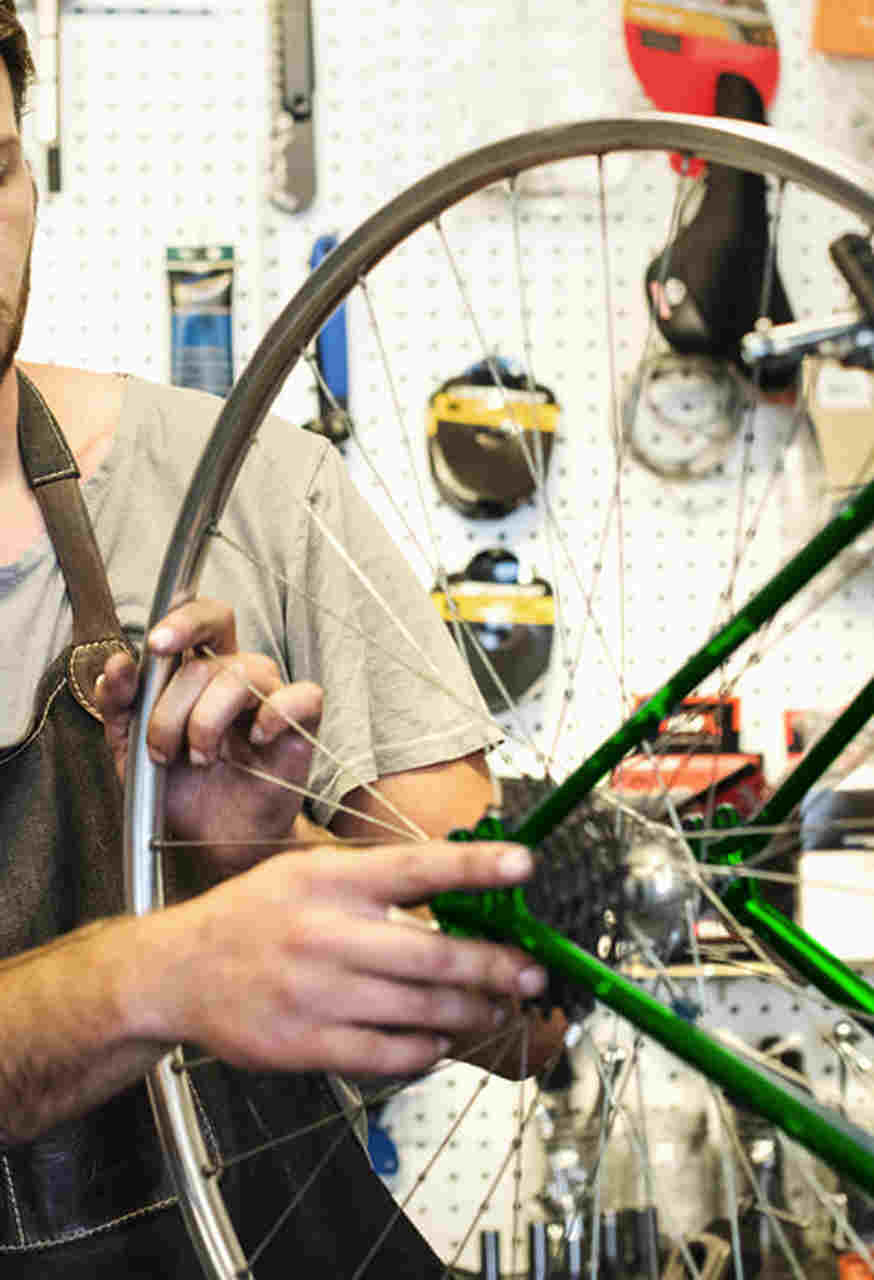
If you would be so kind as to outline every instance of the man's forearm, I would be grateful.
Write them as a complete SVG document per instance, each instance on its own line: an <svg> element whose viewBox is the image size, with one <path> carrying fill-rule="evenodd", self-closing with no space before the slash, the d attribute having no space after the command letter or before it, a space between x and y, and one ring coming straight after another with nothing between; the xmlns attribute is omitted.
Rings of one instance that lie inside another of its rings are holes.
<svg viewBox="0 0 874 1280"><path fill-rule="evenodd" d="M66 1119L86 1112L141 1077L168 1047L133 1035L131 1012L141 922L130 917L91 924L42 947L0 962L0 1135L2 1145L28 1142Z"/></svg>
<svg viewBox="0 0 874 1280"><path fill-rule="evenodd" d="M187 1041L243 1070L324 1070L394 1076L420 1071L443 1055L451 1036L493 1026L496 1001L542 993L546 976L522 953L490 943L453 939L427 929L387 927L392 906L412 906L446 889L517 884L532 872L529 855L506 845L401 845L362 856L335 846L307 853L281 853L189 901L142 917L127 916L94 925L0 964L0 1142L25 1143L68 1118L87 1112L141 1076L169 1045Z"/></svg>

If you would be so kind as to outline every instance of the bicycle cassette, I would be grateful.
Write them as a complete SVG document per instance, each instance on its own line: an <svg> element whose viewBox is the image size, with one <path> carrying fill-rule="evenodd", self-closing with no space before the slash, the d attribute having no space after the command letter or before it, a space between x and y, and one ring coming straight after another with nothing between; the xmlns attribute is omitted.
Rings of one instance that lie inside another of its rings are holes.
<svg viewBox="0 0 874 1280"><path fill-rule="evenodd" d="M529 913L583 949L610 963L623 928L623 887L626 876L614 813L594 799L581 804L537 845L534 876L524 886L524 900ZM501 778L501 804L470 832L453 832L454 839L511 839L524 817L556 788L551 778ZM587 990L551 972L548 990L534 1002L547 1016L558 1006L573 1020L583 1019L593 1008L593 998Z"/></svg>
<svg viewBox="0 0 874 1280"><path fill-rule="evenodd" d="M546 474L561 410L552 392L542 384L534 384L525 374L516 371L504 360L496 359L480 362L461 375L448 380L429 398L426 422L430 468L435 485L442 498L468 518L501 518L530 498Z"/></svg>
<svg viewBox="0 0 874 1280"><path fill-rule="evenodd" d="M439 584L432 589L431 597L461 649L477 685L493 715L504 712L534 690L549 668L556 609L550 584L537 577L526 583L520 582L519 558L507 549L489 549L476 554L463 572L447 575L448 594Z"/></svg>

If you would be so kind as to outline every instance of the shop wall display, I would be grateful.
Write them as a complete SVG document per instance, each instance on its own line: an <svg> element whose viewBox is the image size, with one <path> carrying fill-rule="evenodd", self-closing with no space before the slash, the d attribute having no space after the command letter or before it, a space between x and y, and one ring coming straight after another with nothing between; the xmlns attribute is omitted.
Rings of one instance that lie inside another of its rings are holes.
<svg viewBox="0 0 874 1280"><path fill-rule="evenodd" d="M725 576L752 520L758 535L732 586L738 603L830 503L790 403L770 404L757 415L755 437L745 450L743 434L716 471L687 484L659 478L628 455L616 462L622 393L631 385L648 336L643 271L665 243L675 178L663 156L572 162L478 194L400 247L347 302L350 438L342 447L355 481L384 518L427 591L488 547L512 550L530 577L548 580L559 596L549 678L522 705L494 762L497 773L564 771L615 727L627 702L652 690L722 612ZM26 357L169 380L171 363L166 251L174 246L233 246L233 355L237 374L308 272L313 246L324 234L343 239L403 188L467 150L516 133L595 115L623 115L649 109L624 56L620 6L599 0L507 0L502 5L419 0L313 1L316 197L300 215L284 212L269 200L279 89L275 50L279 8L266 0L138 5L64 5L60 40L63 189L50 194L33 117L25 122L28 149L42 194L35 253L33 299L21 353ZM489 356L520 361L554 392L562 412L550 462L548 505L526 504L501 520L468 520L439 499L429 472L425 428L428 399L448 379ZM839 586L787 650L766 650L731 687L744 703L742 751L762 753L771 781L786 765L784 710L841 706L870 674L870 611L874 580L870 566ZM770 0L781 56L781 83L769 120L791 136L813 140L874 169L874 63L811 54L813 0ZM790 192L781 211L780 269L798 319L830 315L850 302L828 259L828 241L853 227L821 202ZM451 1206L483 1194L490 1133L522 1105L516 1093L493 1081L478 1106L483 1165L465 1157L428 1194ZM453 1075L399 1100L393 1117L404 1183L420 1139L443 1114ZM275 409L294 423L311 422L320 410L312 369L304 360L281 392ZM734 1028L757 1035L793 1013L788 1005L764 1011L747 997L726 1001ZM436 1214L426 1200L412 1214L440 1247L453 1248L456 1214ZM669 1111L688 1084L655 1052L650 1077ZM510 1190L495 1194L490 1222L506 1226ZM591 587L580 591L573 565L584 565ZM673 1136L658 1150L668 1176ZM602 622L587 623L589 597Z"/></svg>

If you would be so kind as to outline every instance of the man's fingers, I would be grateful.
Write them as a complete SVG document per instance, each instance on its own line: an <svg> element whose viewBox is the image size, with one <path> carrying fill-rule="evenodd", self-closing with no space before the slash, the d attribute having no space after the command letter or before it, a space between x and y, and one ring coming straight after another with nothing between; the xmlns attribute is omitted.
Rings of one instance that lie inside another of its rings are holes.
<svg viewBox="0 0 874 1280"><path fill-rule="evenodd" d="M212 677L206 684L192 709L188 720L187 733L190 757L194 764L208 764L217 759L223 738L243 712L261 707L261 697L269 697L281 684L277 668L271 660L259 655L247 654L237 656L226 665L212 667Z"/></svg>
<svg viewBox="0 0 874 1280"><path fill-rule="evenodd" d="M156 762L163 763L175 760L186 741L188 720L197 701L212 678L213 668L208 660L193 660L183 664L174 674L155 705L149 722L147 741L150 753Z"/></svg>
<svg viewBox="0 0 874 1280"><path fill-rule="evenodd" d="M307 680L290 684L282 685L272 693L268 699L259 705L250 733L250 741L256 745L268 745L294 725L299 725L310 734L315 735L321 719L323 696L320 687Z"/></svg>
<svg viewBox="0 0 874 1280"><path fill-rule="evenodd" d="M308 966L306 960L298 960L299 971L292 984L300 1006L306 1008L314 1016L321 1015L342 1023L441 1031L454 1034L484 1028L495 1029L505 1021L505 1010L486 986L464 988L432 982L404 982L393 977L358 971L348 960L337 969L325 968L325 947L319 965ZM305 975L310 966L313 972L308 982ZM502 989L495 996L508 994Z"/></svg>
<svg viewBox="0 0 874 1280"><path fill-rule="evenodd" d="M148 733L149 748L155 759L166 761L174 760L181 750L186 749L193 764L204 765L216 760L223 737L242 713L259 705L258 690L268 697L281 682L275 665L269 658L248 654L238 656L225 666L211 660L196 658L184 663L174 674L153 710Z"/></svg>
<svg viewBox="0 0 874 1280"><path fill-rule="evenodd" d="M354 986L331 994L332 1014L355 1021L365 1009L368 1022L438 1028L456 1031L488 1024L494 1012L492 1004L483 997L531 997L543 993L547 977L525 952L509 945L450 937L439 931L376 920L362 920L353 931L344 912L313 911L297 922L292 938L296 954L317 954L361 975ZM336 1015L345 998L353 1002Z"/></svg>
<svg viewBox="0 0 874 1280"><path fill-rule="evenodd" d="M364 1077L417 1075L431 1067L448 1053L451 1045L450 1038L439 1034L382 1032L373 1028L344 1025L316 1024L295 1030L295 1070L313 1069L334 1071Z"/></svg>
<svg viewBox="0 0 874 1280"><path fill-rule="evenodd" d="M102 676L98 678L95 690L98 707L105 720L131 708L136 695L138 679L136 664L128 653L119 652L112 655L105 664Z"/></svg>
<svg viewBox="0 0 874 1280"><path fill-rule="evenodd" d="M138 679L136 665L128 654L118 653L108 660L102 673L95 683L95 699L104 723L106 738L120 768L126 749L133 704L136 696Z"/></svg>
<svg viewBox="0 0 874 1280"><path fill-rule="evenodd" d="M317 874L320 888L327 888L333 879L333 889L340 898L355 896L366 911L368 902L373 912L382 914L389 905L420 905L438 893L453 888L487 888L522 883L533 875L534 863L532 853L524 847L501 842L473 842L429 841L420 845L388 845L363 855L332 850L313 860L309 874Z"/></svg>
<svg viewBox="0 0 874 1280"><path fill-rule="evenodd" d="M215 652L230 654L236 651L235 619L233 610L225 603L205 598L197 598L172 611L148 635L149 650L159 656L170 656L201 645L209 645Z"/></svg>
<svg viewBox="0 0 874 1280"><path fill-rule="evenodd" d="M520 883L534 871L531 852L519 846L486 842L464 844L430 841L421 846L396 846L364 854L348 853L335 848L301 862L296 854L280 855L267 874L276 874L284 866L292 899L312 901L314 910L299 913L291 941L297 951L329 950L336 960L354 969L396 979L444 986L473 988L494 994L530 997L540 994L546 986L546 974L521 950L510 946L452 938L439 932L389 921L393 902L423 902L442 890L496 887ZM363 920L355 931L340 926L341 914L351 911ZM326 917L326 895L335 900L338 922Z"/></svg>

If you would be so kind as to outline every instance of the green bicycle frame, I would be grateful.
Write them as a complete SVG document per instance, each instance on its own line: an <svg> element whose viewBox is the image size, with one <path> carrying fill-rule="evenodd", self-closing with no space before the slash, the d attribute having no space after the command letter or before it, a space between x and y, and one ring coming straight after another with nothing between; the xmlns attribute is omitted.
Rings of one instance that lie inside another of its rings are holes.
<svg viewBox="0 0 874 1280"><path fill-rule="evenodd" d="M748 1063L530 914L522 889L474 894L455 892L436 896L431 905L441 925L453 931L516 942L554 972L574 981L746 1105L761 1114L870 1193L874 1193L874 1142L868 1135L768 1072ZM472 833L457 833L462 838L509 838L533 848L554 830L629 751L657 735L660 724L675 707L874 521L874 480L848 501L825 527L611 736L509 834L500 823L485 821ZM740 921L824 994L852 1009L874 1015L874 989L769 903L762 900L755 878L737 876L725 889L726 904ZM770 826L784 818L874 712L874 684L870 681L749 825ZM702 844L702 857L724 866L742 865L769 843L768 833L747 830Z"/></svg>

